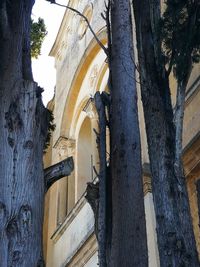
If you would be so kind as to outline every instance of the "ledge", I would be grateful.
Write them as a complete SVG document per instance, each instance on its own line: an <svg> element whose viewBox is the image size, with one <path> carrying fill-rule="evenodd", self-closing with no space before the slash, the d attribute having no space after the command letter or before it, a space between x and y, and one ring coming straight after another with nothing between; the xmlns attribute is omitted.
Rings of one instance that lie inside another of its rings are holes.
<svg viewBox="0 0 200 267"><path fill-rule="evenodd" d="M74 266L78 267L80 266L84 266L86 262L90 261L89 260L95 253L98 249L96 238L93 231L92 230L80 244L77 249L71 256L66 259L66 260L62 265L62 267L70 266Z"/></svg>
<svg viewBox="0 0 200 267"><path fill-rule="evenodd" d="M61 225L59 225L57 229L55 231L51 237L51 238L55 244L56 243L65 231L75 218L79 212L82 208L87 202L85 198L85 193L78 201L75 205L73 209L71 211L66 217Z"/></svg>
<svg viewBox="0 0 200 267"><path fill-rule="evenodd" d="M183 151L183 163L186 177L189 173L190 175L194 169L199 165L200 161L200 130L190 141L184 148Z"/></svg>
<svg viewBox="0 0 200 267"><path fill-rule="evenodd" d="M188 89L186 92L185 103L185 105L188 105L194 96L196 96L196 95L200 90L200 75Z"/></svg>

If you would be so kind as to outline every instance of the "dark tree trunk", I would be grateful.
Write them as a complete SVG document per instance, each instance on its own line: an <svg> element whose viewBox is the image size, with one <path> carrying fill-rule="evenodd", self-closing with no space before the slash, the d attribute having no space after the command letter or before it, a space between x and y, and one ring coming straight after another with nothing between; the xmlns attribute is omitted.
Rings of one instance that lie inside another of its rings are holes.
<svg viewBox="0 0 200 267"><path fill-rule="evenodd" d="M198 208L199 222L199 228L200 226L200 179L199 179L196 184L197 192L197 202Z"/></svg>
<svg viewBox="0 0 200 267"><path fill-rule="evenodd" d="M99 201L98 208L98 232L97 236L98 242L99 256L98 254L99 262L99 266L102 267L107 267L106 250L106 197L106 172L107 168L106 163L106 120L105 107L103 103L102 98L99 92L98 91L95 95L95 105L98 113L99 121L99 142L98 146L100 162L99 179L99 196L98 203Z"/></svg>
<svg viewBox="0 0 200 267"><path fill-rule="evenodd" d="M14 266L21 267L34 267L43 265L42 254L42 230L44 195L44 183L42 159L48 124L46 109L43 107L41 99L41 91L32 80L29 33L30 31L30 18L33 0L18 0L12 1L2 0L0 3L0 148L0 256L0 265L4 267Z"/></svg>
<svg viewBox="0 0 200 267"><path fill-rule="evenodd" d="M132 26L130 7L129 1L116 0L111 3L111 24L112 40L110 64L112 86L111 93L111 164L112 186L112 230L111 253L111 258L109 266L114 267L123 267L121 266L131 267L148 266L144 205L142 176L140 146L140 137L138 120L137 99L137 94L135 80L135 72L133 58L133 49Z"/></svg>
<svg viewBox="0 0 200 267"><path fill-rule="evenodd" d="M159 37L155 38L158 33L158 23L160 14L159 1L150 2L146 0L133 0L133 4L135 16L138 51L140 68L141 88L142 97L144 112L149 153L152 178L153 193L157 225L157 236L160 259L160 263L162 267L167 267L171 266L176 267L187 266L195 267L199 265L191 219L185 179L181 168L177 172L175 164L176 147L175 143L176 139L175 128L173 122L173 113L170 96L169 84L164 65L162 61L160 50Z"/></svg>

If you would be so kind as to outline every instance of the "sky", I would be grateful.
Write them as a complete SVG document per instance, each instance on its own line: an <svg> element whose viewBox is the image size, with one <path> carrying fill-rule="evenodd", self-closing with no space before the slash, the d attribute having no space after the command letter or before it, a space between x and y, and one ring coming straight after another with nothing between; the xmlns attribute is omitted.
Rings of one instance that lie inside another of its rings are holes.
<svg viewBox="0 0 200 267"><path fill-rule="evenodd" d="M32 17L35 21L39 17L43 18L48 32L47 36L46 36L42 46L41 55L37 60L35 59L32 60L32 66L34 79L37 84L44 89L43 96L43 101L46 106L49 100L53 97L56 80L56 74L54 66L54 58L48 56L49 53L53 45L63 17L66 8L59 7L44 0L36 0L35 4L32 11ZM66 0L59 0L56 2L66 5L68 1Z"/></svg>

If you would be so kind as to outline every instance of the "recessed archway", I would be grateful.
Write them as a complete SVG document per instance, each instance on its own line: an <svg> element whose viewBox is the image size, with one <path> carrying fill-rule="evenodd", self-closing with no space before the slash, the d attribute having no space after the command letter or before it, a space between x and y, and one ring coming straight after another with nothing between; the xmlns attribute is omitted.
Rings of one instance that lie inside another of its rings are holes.
<svg viewBox="0 0 200 267"><path fill-rule="evenodd" d="M72 138L69 133L70 133L71 126L73 118L75 112L75 108L78 96L82 87L82 84L85 78L85 76L87 72L90 67L92 62L98 54L101 48L100 47L97 43L95 39L93 37L93 39L85 52L85 53L78 67L71 85L65 105L62 117L62 121L60 131L60 135L62 136L66 136ZM98 32L97 35L103 44L106 44L106 31L104 27L103 29Z"/></svg>
<svg viewBox="0 0 200 267"><path fill-rule="evenodd" d="M86 117L81 126L78 137L77 144L77 200L80 198L85 191L87 183L87 182L92 180L92 140L91 127L91 123L90 118Z"/></svg>

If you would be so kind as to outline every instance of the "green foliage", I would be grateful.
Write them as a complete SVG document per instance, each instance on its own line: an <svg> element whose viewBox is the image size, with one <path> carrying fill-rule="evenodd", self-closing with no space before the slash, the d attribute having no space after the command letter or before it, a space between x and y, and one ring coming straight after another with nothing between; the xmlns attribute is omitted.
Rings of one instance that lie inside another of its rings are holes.
<svg viewBox="0 0 200 267"><path fill-rule="evenodd" d="M55 130L56 126L54 123L54 119L53 112L48 109L46 109L47 114L45 115L47 115L48 125L48 131L44 147L44 152L45 154L46 150L50 144L51 136L52 136L52 132Z"/></svg>
<svg viewBox="0 0 200 267"><path fill-rule="evenodd" d="M43 19L39 17L37 22L33 22L35 21L31 20L31 57L37 59L38 57L41 53L41 49L42 43L47 33L45 24Z"/></svg>
<svg viewBox="0 0 200 267"><path fill-rule="evenodd" d="M166 64L168 64L170 70L172 69L175 76L178 81L184 81L189 73L192 66L196 63L200 62L200 0L166 0L166 8L162 18L161 25L162 48L165 58Z"/></svg>

